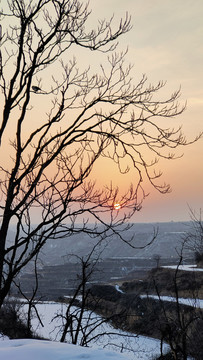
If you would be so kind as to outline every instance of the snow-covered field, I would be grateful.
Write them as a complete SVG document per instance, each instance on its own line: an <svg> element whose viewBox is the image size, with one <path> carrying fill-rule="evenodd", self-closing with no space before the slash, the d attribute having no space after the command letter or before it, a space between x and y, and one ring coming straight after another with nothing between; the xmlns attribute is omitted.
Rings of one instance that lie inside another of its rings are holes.
<svg viewBox="0 0 203 360"><path fill-rule="evenodd" d="M112 332L111 336L104 335L94 342L90 342L90 348L59 342L61 331L60 329L61 321L60 317L51 322L55 315L65 311L64 305L59 303L49 302L42 302L36 305L43 323L42 327L36 317L32 319L32 324L34 331L43 337L51 340L38 340L26 339L10 340L1 338L0 345L0 360L77 360L83 359L92 360L150 360L156 355L160 355L160 342L154 339L130 334L114 328L108 324L103 324L94 331L106 333ZM203 308L203 300L194 301L193 299L184 299L180 298L180 303ZM193 266L183 265L178 269L189 271L203 271L203 269L197 269ZM92 313L91 315L87 310L84 317L92 321L100 317ZM162 299L168 301L175 301L175 298L163 296ZM164 348L165 353L168 348L166 344ZM121 291L117 285L116 287L117 291ZM155 299L159 297L151 295ZM25 313L27 305L24 305Z"/></svg>
<svg viewBox="0 0 203 360"><path fill-rule="evenodd" d="M54 316L58 313L65 310L63 305L59 303L49 302L37 304L37 308L42 320L44 326L39 325L37 318L34 318L32 322L33 328L38 334L53 341L29 340L8 340L0 341L0 360L37 360L77 360L75 359L106 360L115 359L120 360L124 359L129 360L150 360L156 355L160 355L160 342L155 339L130 334L114 328L108 324L103 324L95 330L93 336L97 333L111 333L111 336L103 335L96 341L90 343L88 348L67 344L61 344L59 341L60 335L60 331L59 327L60 323L59 319L51 321ZM95 317L100 318L92 312L91 316L94 322L95 321ZM85 312L85 318L90 317L90 312ZM165 345L163 350L167 351L167 345ZM26 305L24 305L24 311L26 311Z"/></svg>
<svg viewBox="0 0 203 360"><path fill-rule="evenodd" d="M148 360L152 358L155 354L160 354L160 341L155 339L149 338L142 336L133 335L129 333L122 331L118 329L114 329L109 323L104 323L97 327L91 335L93 337L98 334L104 334L97 339L89 344L89 346L97 346L111 350L116 351L120 353L122 348L122 352L128 356L127 359L136 360ZM40 326L37 318L34 318L32 324L33 324L33 328L37 333L46 338L59 341L61 333L59 327L61 324L61 319L59 318L52 321L53 317L58 313L64 313L66 307L63 304L51 302L44 302L37 305L37 308L42 320L44 327ZM88 310L84 314L84 323L86 323L88 318L90 329L92 324L98 321L102 320L102 318L94 313L90 313ZM105 334L106 333L112 334L109 336ZM165 352L167 348L165 344Z"/></svg>

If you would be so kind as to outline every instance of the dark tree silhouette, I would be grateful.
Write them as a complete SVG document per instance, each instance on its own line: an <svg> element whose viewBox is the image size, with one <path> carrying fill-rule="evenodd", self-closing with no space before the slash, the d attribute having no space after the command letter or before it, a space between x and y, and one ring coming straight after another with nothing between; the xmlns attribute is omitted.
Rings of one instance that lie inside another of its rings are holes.
<svg viewBox="0 0 203 360"><path fill-rule="evenodd" d="M131 29L129 15L120 21L116 30L112 19L100 21L95 29L89 30L91 19L91 13L86 5L77 0L9 0L4 2L1 14L2 31L1 40L1 123L0 127L1 175L0 181L1 195L0 214L1 218L0 233L0 307L8 293L13 279L37 254L48 239L56 239L82 232L88 233L93 237L103 237L116 233L125 241L124 237L120 231L121 225L133 215L140 207L144 194L142 183L145 178L160 192L165 193L169 191L169 185L159 183L160 173L156 174L154 168L158 158L173 159L175 155L170 152L187 142L179 129L169 129L169 119L183 112L184 108L180 108L177 101L181 92L177 91L165 100L158 100L158 94L165 84L161 82L154 86L148 83L145 75L134 86L130 77L131 66L124 66L125 53L116 54L116 40ZM127 173L130 167L134 169L134 184L120 199L122 207L126 209L125 213L115 211L112 206L118 195L118 190L110 186L99 189L90 177L94 164L101 157L105 157L117 164L121 173ZM80 49L82 58L84 52L99 51L107 55L102 61L99 72L95 74L90 69L80 70L77 65L76 57L72 57L71 52ZM10 161L3 161L6 154L10 154ZM168 120L161 125L160 119ZM14 227L10 233L11 223ZM89 222L96 224L90 227Z"/></svg>

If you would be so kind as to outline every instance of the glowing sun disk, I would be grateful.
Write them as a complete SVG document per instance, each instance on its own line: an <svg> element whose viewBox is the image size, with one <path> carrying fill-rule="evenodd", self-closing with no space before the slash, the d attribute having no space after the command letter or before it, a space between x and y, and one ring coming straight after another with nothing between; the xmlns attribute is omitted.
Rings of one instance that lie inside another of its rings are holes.
<svg viewBox="0 0 203 360"><path fill-rule="evenodd" d="M121 206L119 203L115 203L114 205L114 209L117 210L118 210L122 207Z"/></svg>

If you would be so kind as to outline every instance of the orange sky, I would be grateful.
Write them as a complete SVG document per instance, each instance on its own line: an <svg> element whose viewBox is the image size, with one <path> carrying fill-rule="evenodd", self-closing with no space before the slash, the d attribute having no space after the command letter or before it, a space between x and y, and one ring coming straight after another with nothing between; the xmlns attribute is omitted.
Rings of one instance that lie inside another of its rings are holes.
<svg viewBox="0 0 203 360"><path fill-rule="evenodd" d="M119 50L128 46L127 60L134 64L132 75L138 79L143 73L147 74L149 81L155 83L159 80L167 80L166 91L167 95L181 86L182 101L187 100L187 110L176 119L177 126L183 124L183 129L189 140L203 130L203 72L202 68L203 60L203 21L203 0L190 1L180 0L157 0L153 1L149 0L104 0L102 1L91 1L90 5L93 9L93 13L102 17L107 17L114 12L116 20L124 15L127 10L132 17L132 30L120 39ZM143 204L143 210L134 215L134 221L149 222L189 220L189 206L198 212L203 205L203 138L196 143L180 150L179 154L184 151L184 155L181 159L170 161L164 161L160 163L160 168L163 172L163 181L169 182L172 188L172 192L166 195L162 195L149 188L150 195ZM133 174L117 177L112 175L112 179L123 187L127 186L133 179ZM103 175L103 171L97 168L98 179L110 178L110 175Z"/></svg>
<svg viewBox="0 0 203 360"><path fill-rule="evenodd" d="M132 18L132 30L120 38L118 51L128 49L126 60L134 65L131 75L135 84L141 77L143 73L147 74L149 81L155 84L160 80L167 80L165 92L168 96L181 85L182 91L182 102L187 101L187 109L183 114L172 121L172 126L183 124L183 130L189 139L193 139L203 128L203 73L202 69L203 57L203 47L202 43L203 33L203 0L190 1L180 0L157 0L153 1L149 0L90 0L90 6L93 10L92 18L94 23L94 19L101 18L109 18L114 12L115 16L115 23L128 11ZM142 210L133 217L132 221L141 222L180 221L189 219L189 206L197 211L202 207L203 199L203 138L196 143L186 148L178 150L178 154L185 153L184 157L174 161L161 161L158 166L163 172L163 182L170 183L173 191L166 195L161 195L146 184L146 191L150 191L150 196L144 201ZM118 186L122 192L128 189L129 185L134 182L134 174L132 170L127 175L120 175L110 161L106 160L96 164L93 174L97 181L99 187L112 182L114 186ZM97 68L98 62L102 62L106 56L102 54L92 54L86 52L79 63L80 66L85 68L90 63L92 72ZM43 95L40 103L36 103L34 121L31 125L35 126L40 118L37 114L42 111L42 107L46 112ZM40 101L38 96L35 101ZM70 54L70 58L74 53Z"/></svg>

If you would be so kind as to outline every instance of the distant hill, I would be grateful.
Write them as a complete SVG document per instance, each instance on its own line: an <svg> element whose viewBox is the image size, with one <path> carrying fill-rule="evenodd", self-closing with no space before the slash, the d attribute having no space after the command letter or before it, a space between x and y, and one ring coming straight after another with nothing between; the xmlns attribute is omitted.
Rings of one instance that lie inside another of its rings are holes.
<svg viewBox="0 0 203 360"><path fill-rule="evenodd" d="M133 248L123 242L115 236L105 239L102 246L97 250L102 252L101 257L104 259L109 258L122 258L126 257L135 258L151 258L156 254L160 255L163 258L168 258L175 259L179 258L179 254L181 249L184 234L188 231L190 224L189 222L181 223L183 222L168 222L166 223L143 223L133 224L133 227L125 233L125 237L128 241L134 236L134 240L130 243L136 248ZM44 247L41 256L42 262L46 265L54 265L63 264L69 261L69 254L76 254L79 256L86 256L91 250L94 243L95 245L95 240L91 239L85 234L82 233L68 238L60 239L56 241L51 239ZM151 241L153 237L154 229L158 229L158 234L153 243L145 248L142 248ZM191 252L184 250L185 258L189 257L190 258L194 256Z"/></svg>
<svg viewBox="0 0 203 360"><path fill-rule="evenodd" d="M99 258L94 271L93 276L91 276L91 283L113 283L133 279L143 279L147 271L157 266L155 255L159 255L160 260L158 265L178 264L183 238L188 229L189 223L172 223L148 224L134 224L132 228L125 234L129 241L134 235L134 240L130 243L137 248L133 248L114 236L109 239L105 239L92 255L91 260L92 264ZM78 257L84 257L90 253L95 242L83 233L64 239L48 241L40 255L40 260L38 271L39 292L51 299L70 294L77 284L81 268ZM28 294L35 284L35 279L31 263L20 276L21 287ZM184 262L191 263L194 261L193 253L188 250L183 251L184 258ZM153 238L154 228L158 228L158 234L153 243L145 247Z"/></svg>

